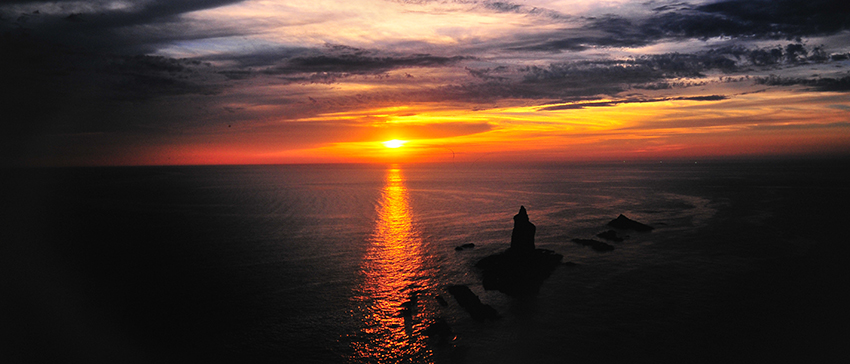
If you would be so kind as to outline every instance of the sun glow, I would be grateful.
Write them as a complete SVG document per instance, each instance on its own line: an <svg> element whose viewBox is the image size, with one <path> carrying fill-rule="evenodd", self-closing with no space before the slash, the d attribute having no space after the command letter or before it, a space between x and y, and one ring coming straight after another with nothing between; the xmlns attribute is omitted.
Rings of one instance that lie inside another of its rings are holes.
<svg viewBox="0 0 850 364"><path fill-rule="evenodd" d="M398 148L404 145L408 141L402 140L393 139L388 141L383 142L384 146L388 148Z"/></svg>

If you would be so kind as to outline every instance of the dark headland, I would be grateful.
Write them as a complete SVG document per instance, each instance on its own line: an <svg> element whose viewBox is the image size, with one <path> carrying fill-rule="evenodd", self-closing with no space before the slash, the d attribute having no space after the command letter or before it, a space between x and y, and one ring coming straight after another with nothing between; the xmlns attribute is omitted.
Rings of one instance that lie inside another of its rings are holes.
<svg viewBox="0 0 850 364"><path fill-rule="evenodd" d="M560 263L563 256L550 250L542 249L536 249L534 245L535 225L530 222L526 209L522 205L518 214L513 217L514 221L510 247L503 252L488 256L477 262L475 266L482 270L483 285L485 290L496 290L512 296L528 295L537 293L542 283Z"/></svg>

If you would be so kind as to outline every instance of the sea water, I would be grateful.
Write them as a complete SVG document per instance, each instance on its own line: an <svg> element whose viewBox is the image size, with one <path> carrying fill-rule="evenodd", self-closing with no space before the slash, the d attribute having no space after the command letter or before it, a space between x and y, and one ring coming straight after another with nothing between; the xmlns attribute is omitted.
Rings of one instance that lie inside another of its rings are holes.
<svg viewBox="0 0 850 364"><path fill-rule="evenodd" d="M9 171L15 192L6 196L7 248L7 356L14 361L153 362L413 363L710 362L826 357L847 337L841 296L847 279L838 256L848 251L838 242L848 196L846 161L744 162L712 162L567 164L311 165L82 168ZM564 254L564 259L534 296L514 297L483 289L475 261L509 247L512 219L522 205L537 228L536 247ZM596 239L620 213L656 228L650 232L618 231L625 239L608 252L598 252L571 239ZM501 315L499 320L476 321L446 292L449 285L465 285ZM453 331L448 337L427 336L427 328L439 319L447 322ZM454 249L471 242L475 248Z"/></svg>

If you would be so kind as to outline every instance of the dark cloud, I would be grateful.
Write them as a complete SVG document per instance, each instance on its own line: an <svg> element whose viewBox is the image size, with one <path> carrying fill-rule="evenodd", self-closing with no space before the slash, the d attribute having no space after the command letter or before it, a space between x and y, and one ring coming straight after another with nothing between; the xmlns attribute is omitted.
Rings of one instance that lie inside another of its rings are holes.
<svg viewBox="0 0 850 364"><path fill-rule="evenodd" d="M19 137L43 131L50 119L64 112L63 119L74 120L83 116L102 113L119 102L136 102L166 96L193 94L213 94L222 90L207 66L200 61L146 56L168 42L213 36L230 32L226 29L201 34L189 30L190 26L182 22L180 16L189 12L222 6L239 2L231 0L193 1L188 0L128 2L126 8L110 10L105 2L53 1L6 1L0 9L0 76L3 80L0 104L11 127L5 131ZM21 15L20 9L34 9Z"/></svg>
<svg viewBox="0 0 850 364"><path fill-rule="evenodd" d="M160 45L179 40L195 39L238 34L239 30L218 28L214 30L205 29L201 32L192 30L189 24L181 21L180 16L186 13L238 3L244 0L213 0L203 1L181 0L170 1L164 0L142 2L131 2L127 8L111 10L105 7L96 8L97 3L73 5L80 2L66 1L69 5L56 7L67 11L55 13L41 12L21 15L8 13L0 13L0 18L10 20L5 22L0 22L0 29L23 32L35 38L48 39L52 42L77 49L87 49L93 51L107 50L113 53L119 52L131 54L148 53L155 51ZM36 9L47 4L41 1L17 1L17 5Z"/></svg>
<svg viewBox="0 0 850 364"><path fill-rule="evenodd" d="M464 60L472 59L472 57L463 56L443 57L424 54L396 57L378 57L359 54L350 54L337 56L329 55L321 55L309 57L297 57L287 60L284 65L268 70L267 73L279 74L302 73L339 73L368 74L381 73L398 68L421 67L441 67L455 64Z"/></svg>
<svg viewBox="0 0 850 364"><path fill-rule="evenodd" d="M622 47L637 47L651 44L661 37L657 34L647 34L646 29L642 29L634 20L619 16L607 15L608 16L586 18L586 23L583 27L576 29L571 28L556 32L537 34L530 39L521 39L518 45L509 46L509 50L518 51L537 51L548 52L581 51L593 48Z"/></svg>
<svg viewBox="0 0 850 364"><path fill-rule="evenodd" d="M219 93L222 86L209 80L206 74L210 65L196 60L178 59L156 56L136 55L138 56L116 56L102 60L103 64L94 71L109 78L107 88L112 94L106 97L129 100L143 100L155 97L188 94L196 94L209 95Z"/></svg>
<svg viewBox="0 0 850 364"><path fill-rule="evenodd" d="M775 39L793 39L799 37L833 34L846 29L850 26L850 6L846 1L834 0L817 0L811 1L789 0L733 0L721 1L695 7L679 6L671 10L664 7L656 8L658 14L646 20L641 26L641 32L656 38L693 38L702 39L725 36L731 37Z"/></svg>
<svg viewBox="0 0 850 364"><path fill-rule="evenodd" d="M480 2L481 6L487 9L502 12L506 12L537 16L543 16L555 19L568 19L572 17L550 9L528 6L511 2L495 1L483 1L485 2Z"/></svg>
<svg viewBox="0 0 850 364"><path fill-rule="evenodd" d="M567 19L571 17L561 13L550 9L531 6L505 1L473 0L390 0L399 3L415 5L436 4L443 4L448 3L469 5L474 8L503 13L512 13L536 16L543 16L555 19Z"/></svg>
<svg viewBox="0 0 850 364"><path fill-rule="evenodd" d="M135 105L148 104L154 114L157 110L154 100L187 95L210 95L219 93L223 86L216 78L223 78L212 73L210 66L196 60L178 59L152 56L99 53L41 42L23 36L7 34L0 37L0 48L4 52L0 60L0 77L3 81L0 87L0 108L4 122L3 142L19 145L27 145L29 139L35 136L56 133L94 133L106 131L135 130L167 120L151 115L151 121L127 117L126 113L135 109Z"/></svg>
<svg viewBox="0 0 850 364"><path fill-rule="evenodd" d="M684 97L674 98L671 100L680 100L701 101L718 101L728 99L728 97L720 95L707 95L709 96L704 96Z"/></svg>
<svg viewBox="0 0 850 364"><path fill-rule="evenodd" d="M775 75L765 77L754 78L756 83L769 86L808 86L813 91L823 91L846 92L850 91L850 76L846 76L838 78L819 78L812 78L784 77Z"/></svg>
<svg viewBox="0 0 850 364"><path fill-rule="evenodd" d="M750 36L781 37L790 38L804 36L832 34L847 29L850 24L850 2L839 0L733 0L722 1L700 6L696 10L735 22L739 26L723 35L736 36Z"/></svg>
<svg viewBox="0 0 850 364"><path fill-rule="evenodd" d="M287 83L334 83L349 77L367 75L382 78L386 73L396 69L412 68L446 67L455 66L463 61L476 60L471 56L437 56L429 54L397 54L328 43L324 48L283 48L245 55L218 55L202 58L206 61L235 61L238 65L232 68L223 69L218 72L231 80L237 80L263 76L276 76L278 80ZM406 78L413 78L411 74L405 74Z"/></svg>
<svg viewBox="0 0 850 364"><path fill-rule="evenodd" d="M502 66L477 69L467 67L468 73L480 82L443 87L438 91L439 95L447 95L456 100L469 100L475 102L494 102L499 99L546 99L564 102L583 102L613 97L629 90L664 90L705 85L709 82L738 82L748 79L743 73L768 70L777 70L784 67L831 62L835 57L828 56L821 46L810 47L800 42L763 48L749 48L741 46L727 46L694 53L670 53L615 59L609 58L552 63L546 66L508 67ZM729 75L718 79L707 80L708 75L718 73ZM582 104L573 106L559 106L566 108L575 108L595 105ZM597 106L610 106L604 103Z"/></svg>
<svg viewBox="0 0 850 364"><path fill-rule="evenodd" d="M644 84L646 88L667 89L666 80L680 78L704 78L707 72L715 71L731 73L758 66L797 65L797 64L826 62L830 59L821 47L808 48L799 42L786 45L766 48L722 47L696 53L671 53L616 59L588 60L551 64L547 67L533 66L524 68L524 82L554 82L562 85L579 87L588 83L603 84ZM479 77L490 77L490 70L476 72Z"/></svg>
<svg viewBox="0 0 850 364"><path fill-rule="evenodd" d="M360 75L380 75L396 69L407 68L446 67L454 66L463 61L476 60L471 56L439 56L428 54L400 54L336 44L327 44L321 48L277 48L246 54L227 54L202 57L204 61L214 62L221 61L236 63L235 67L219 70L221 74L232 80L238 80L261 76L278 76L280 80L292 83L333 83L351 76Z"/></svg>
<svg viewBox="0 0 850 364"><path fill-rule="evenodd" d="M777 46L751 49L738 46L722 47L710 50L706 53L721 56L726 56L735 61L738 67L748 66L767 67L786 65L795 65L811 63L821 63L830 61L830 56L827 55L822 46L817 46L810 49L805 45L800 43L790 43L784 46L779 45Z"/></svg>
<svg viewBox="0 0 850 364"><path fill-rule="evenodd" d="M705 39L719 37L766 39L787 39L834 34L850 28L850 3L838 0L801 1L797 0L732 0L717 2L701 6L693 6L683 3L672 4L654 8L654 14L648 17L630 17L609 14L604 16L584 18L586 22L582 27L565 29L561 31L535 35L533 39L522 39L522 44L507 47L512 50L552 52L571 51L581 51L594 48L647 46L663 40L680 39Z"/></svg>
<svg viewBox="0 0 850 364"><path fill-rule="evenodd" d="M736 69L736 62L721 54L706 53L700 54L689 54L669 53L671 54L650 55L632 58L620 59L610 59L551 64L547 67L532 66L525 69L524 82L545 83L555 83L562 86L579 87L590 84L603 85L618 85L615 89L620 90L620 85L635 84L644 84L672 78L694 78L705 77L704 72L712 70L729 71Z"/></svg>
<svg viewBox="0 0 850 364"><path fill-rule="evenodd" d="M606 107L613 106L626 102L624 101L614 101L610 102L595 102L579 103L560 105L551 106L542 108L537 111L549 111L568 110L583 109L589 107Z"/></svg>
<svg viewBox="0 0 850 364"><path fill-rule="evenodd" d="M611 101L577 103L544 107L537 111L550 111L563 110L582 109L590 107L608 107L623 104L660 102L667 101L680 101L684 100L691 101L719 101L728 99L728 97L720 95L709 95L705 96L681 97L654 98L650 99L626 99Z"/></svg>

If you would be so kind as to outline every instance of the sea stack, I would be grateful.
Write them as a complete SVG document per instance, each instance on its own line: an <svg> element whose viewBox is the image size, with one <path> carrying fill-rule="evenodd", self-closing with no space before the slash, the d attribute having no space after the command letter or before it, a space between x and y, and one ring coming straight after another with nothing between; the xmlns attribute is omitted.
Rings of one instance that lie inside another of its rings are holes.
<svg viewBox="0 0 850 364"><path fill-rule="evenodd" d="M532 295L537 293L542 283L560 263L563 256L550 250L536 249L534 245L534 236L537 228L530 221L525 208L521 207L519 212L514 218L514 227L511 240L511 247L502 252L494 254L481 259L475 265L482 270L482 283L485 290L497 290L512 296Z"/></svg>
<svg viewBox="0 0 850 364"><path fill-rule="evenodd" d="M535 249L534 238L536 232L536 228L534 224L530 222L526 209L522 206L521 206L518 214L513 217L514 225L511 237L511 249L517 251L532 251Z"/></svg>

